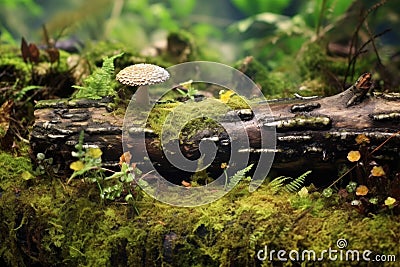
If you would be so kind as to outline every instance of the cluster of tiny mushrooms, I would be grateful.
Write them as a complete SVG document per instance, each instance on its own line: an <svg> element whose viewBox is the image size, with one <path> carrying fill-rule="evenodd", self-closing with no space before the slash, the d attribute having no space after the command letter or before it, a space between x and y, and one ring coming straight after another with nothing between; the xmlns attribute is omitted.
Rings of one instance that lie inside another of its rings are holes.
<svg viewBox="0 0 400 267"><path fill-rule="evenodd" d="M125 85L134 87L138 87L137 91L135 95L136 99L136 105L141 106L145 106L150 104L149 96L148 85L150 85L162 83L169 79L170 75L169 75L168 71L161 67L156 65L145 63L134 64L123 69L116 75L116 79L121 83Z"/></svg>

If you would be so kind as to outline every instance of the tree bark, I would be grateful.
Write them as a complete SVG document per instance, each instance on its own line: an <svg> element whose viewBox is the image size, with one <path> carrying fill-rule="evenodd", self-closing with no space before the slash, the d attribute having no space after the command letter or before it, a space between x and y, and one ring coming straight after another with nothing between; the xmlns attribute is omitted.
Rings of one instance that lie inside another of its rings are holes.
<svg viewBox="0 0 400 267"><path fill-rule="evenodd" d="M256 163L260 153L260 127L276 127L276 143L275 156L272 168L282 174L300 173L309 170L328 172L335 176L339 165L347 162L347 153L352 150L358 150L360 146L354 139L362 133L369 139L368 147L370 152L390 137L388 142L372 155L398 168L399 164L400 135L394 134L400 130L400 94L376 94L359 99L349 106L349 101L354 95L350 88L344 92L330 97L307 100L303 99L283 99L259 104L256 110L235 110L245 126L249 140L250 163ZM59 168L58 173L62 175L70 173L69 164L76 159L71 156L81 131L85 132L84 145L89 146L98 146L103 152L102 159L105 166L117 167L122 152L122 132L123 118L114 114L108 107L111 100L105 99L101 101L82 100L66 101L68 100L42 101L36 105L35 114L36 119L30 139L32 150L35 156L38 152L45 153L47 159L51 157ZM196 159L200 156L199 143L205 139L213 141L218 148L217 157L206 171L218 176L221 172L221 163L229 161L230 138L224 130L215 136L215 129L202 129L199 133L180 144L181 151L189 159ZM146 132L146 149L154 165L163 176L170 177L171 181L178 183L192 174L181 171L169 163L159 145L159 137L152 130L139 127L130 131L135 132ZM227 127L234 133L241 130L237 122L228 120L232 114L226 114L225 119ZM264 114L269 119L262 125L256 121L254 114ZM136 151L135 159L141 159L144 147ZM269 111L268 104L272 112L272 119Z"/></svg>

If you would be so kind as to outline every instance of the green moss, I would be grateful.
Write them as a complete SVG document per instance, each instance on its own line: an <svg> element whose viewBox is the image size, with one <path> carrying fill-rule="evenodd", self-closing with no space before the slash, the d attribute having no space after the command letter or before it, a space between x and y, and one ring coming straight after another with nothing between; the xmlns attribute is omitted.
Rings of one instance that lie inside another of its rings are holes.
<svg viewBox="0 0 400 267"><path fill-rule="evenodd" d="M158 135L161 135L162 131L162 127L167 117L177 106L181 105L182 104L178 102L174 102L172 103L158 104L154 106L148 117L148 124L153 131Z"/></svg>
<svg viewBox="0 0 400 267"><path fill-rule="evenodd" d="M196 102L193 101L184 103L178 102L156 104L148 116L147 125L149 127L159 136L166 130L171 131L171 135L164 134L163 138L165 138L162 142L167 142L179 135L180 139L190 139L202 130L209 129L214 130L214 134L218 134L224 129L217 121L231 109L235 110L240 109L247 109L250 107L243 98L236 95L233 95L226 104L217 99L207 99L202 101ZM137 110L132 112L132 114L141 111ZM181 124L181 122L185 122L185 124Z"/></svg>
<svg viewBox="0 0 400 267"><path fill-rule="evenodd" d="M261 90L265 97L270 98L288 97L288 90L292 91L296 89L295 83L294 79L295 79L294 71L290 69L293 67L286 67L291 70L283 72L278 69L273 71L266 68L265 65L260 62L256 59L252 57L246 57L246 58L237 62L234 67L241 71L245 74L255 83L259 86ZM290 61L286 64L292 64ZM289 76L287 73L290 72Z"/></svg>
<svg viewBox="0 0 400 267"><path fill-rule="evenodd" d="M5 45L0 47L0 52L2 56L0 58L0 73L2 73L0 84L2 88L6 89L0 98L0 103L10 98L18 101L27 99L32 100L33 97L36 100L41 98L45 93L47 98L50 91L52 96L65 97L69 97L72 92L71 87L75 82L67 62L70 54L64 51L59 50L59 62L49 63L49 58L45 50L40 49L40 55L39 62L34 64L24 62L19 47ZM31 90L37 90L38 93L32 93ZM51 88L51 90L44 90L44 88Z"/></svg>
<svg viewBox="0 0 400 267"><path fill-rule="evenodd" d="M180 30L169 33L167 39L167 51L163 56L166 61L176 63L180 63L190 61L198 60L199 52L195 39L195 38L192 34L184 30Z"/></svg>
<svg viewBox="0 0 400 267"><path fill-rule="evenodd" d="M266 246L270 249L305 249L319 252L330 247L336 250L336 241L340 238L346 238L350 249L370 250L382 254L399 254L397 230L400 226L398 216L381 215L365 218L350 209L343 209L336 205L326 205L325 200L315 195L304 197L284 192L275 194L268 186L263 186L253 193L248 192L248 182L242 181L226 196L211 204L195 208L185 208L173 207L157 202L146 196L138 205L141 214L136 216L132 207L118 203L101 203L95 184L76 183L73 187L55 179L45 179L31 184L21 184L18 195L10 186L0 196L0 215L2 219L0 226L0 256L7 265L15 266L38 265L101 266L218 266L250 266L262 264L256 260L256 253ZM325 262L333 266L340 266L341 262ZM279 264L268 262L269 265Z"/></svg>
<svg viewBox="0 0 400 267"><path fill-rule="evenodd" d="M25 182L21 176L22 173L27 172L31 172L32 168L31 163L29 159L25 157L15 157L8 153L0 151L0 190L6 190L23 185Z"/></svg>
<svg viewBox="0 0 400 267"><path fill-rule="evenodd" d="M271 88L268 83L268 71L264 65L262 64L256 59L252 57L247 57L235 63L234 68L235 68L239 70L245 74L254 82L259 85L262 89L264 94L270 94L278 88Z"/></svg>
<svg viewBox="0 0 400 267"><path fill-rule="evenodd" d="M232 109L234 110L243 109L248 109L250 108L248 104L245 99L237 95L233 95L226 104Z"/></svg>
<svg viewBox="0 0 400 267"><path fill-rule="evenodd" d="M101 67L104 57L111 57L117 54L124 53L123 55L115 60L115 66L116 72L127 66L143 62L155 64L161 66L167 67L172 64L165 61L160 57L153 58L145 57L141 56L138 52L131 49L125 45L121 43L115 42L109 42L102 41L96 42L89 43L85 49L82 53L92 67L94 66Z"/></svg>
<svg viewBox="0 0 400 267"><path fill-rule="evenodd" d="M206 129L214 129L218 132L221 128L216 120L228 112L228 108L217 100L213 99L208 99L200 102L180 103L172 103L156 105L149 115L149 118L147 124L160 137L164 130L165 132L163 136L165 142L166 142L177 137L181 131L181 138L190 138L200 131ZM212 110L209 109L210 106L214 106ZM172 133L169 135L165 133Z"/></svg>
<svg viewBox="0 0 400 267"><path fill-rule="evenodd" d="M3 75L0 84L4 87L16 84L21 84L21 87L26 86L27 82L31 76L31 70L29 65L25 63L22 59L21 53L16 46L6 45L1 45L0 48L1 57L0 58L0 72L8 73L11 75Z"/></svg>
<svg viewBox="0 0 400 267"><path fill-rule="evenodd" d="M342 85L339 81L343 81L346 75L349 80L352 69L348 70L348 58L332 57L327 54L326 48L326 44L322 42L311 42L305 43L300 51L296 60L298 63L301 77L310 90L314 91L314 94L333 95L343 90ZM370 70L376 60L376 59L372 53L362 54L357 58L354 70L355 78L362 74ZM347 80L348 84L354 81Z"/></svg>

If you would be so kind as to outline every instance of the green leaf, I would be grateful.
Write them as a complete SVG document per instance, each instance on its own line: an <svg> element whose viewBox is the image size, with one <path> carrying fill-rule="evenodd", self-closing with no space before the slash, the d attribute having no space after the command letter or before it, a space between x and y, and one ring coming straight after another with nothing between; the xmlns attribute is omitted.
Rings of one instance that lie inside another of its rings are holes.
<svg viewBox="0 0 400 267"><path fill-rule="evenodd" d="M102 154L102 152L100 148L91 148L93 147L89 148L87 152L86 151L86 156L97 159L98 158L100 158Z"/></svg>
<svg viewBox="0 0 400 267"><path fill-rule="evenodd" d="M231 188L233 188L238 182L246 177L246 173L250 171L254 164L251 164L245 168L236 172L233 176L229 178L229 182L227 186L228 190Z"/></svg>
<svg viewBox="0 0 400 267"><path fill-rule="evenodd" d="M28 171L24 171L21 175L22 179L23 179L27 181L28 180L30 180L35 177Z"/></svg>
<svg viewBox="0 0 400 267"><path fill-rule="evenodd" d="M17 93L16 98L15 96L16 101L20 101L26 94L27 93L30 91L37 90L43 88L42 86L30 85L31 86L27 86L22 89Z"/></svg>
<svg viewBox="0 0 400 267"><path fill-rule="evenodd" d="M83 169L84 169L85 165L82 161L78 160L79 161L72 162L70 165L70 169L71 169L75 171L79 171Z"/></svg>
<svg viewBox="0 0 400 267"><path fill-rule="evenodd" d="M290 179L289 177L281 176L274 178L268 185L269 188L275 193L279 191L283 186L286 180Z"/></svg>
<svg viewBox="0 0 400 267"><path fill-rule="evenodd" d="M298 192L303 186L307 175L308 175L313 171L308 171L304 173L297 178L292 181L288 184L287 183L286 187L285 187L288 192Z"/></svg>
<svg viewBox="0 0 400 267"><path fill-rule="evenodd" d="M127 201L127 202L132 199L133 199L133 198L132 194L129 194L125 196L125 201Z"/></svg>

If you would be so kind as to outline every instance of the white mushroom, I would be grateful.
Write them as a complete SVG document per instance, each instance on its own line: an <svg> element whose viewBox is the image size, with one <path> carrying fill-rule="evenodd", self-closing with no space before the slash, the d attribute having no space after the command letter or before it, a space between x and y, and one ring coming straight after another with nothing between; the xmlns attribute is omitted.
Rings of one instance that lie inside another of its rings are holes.
<svg viewBox="0 0 400 267"><path fill-rule="evenodd" d="M156 84L161 83L169 79L169 73L163 68L156 65L143 63L132 65L127 67L122 70L116 75L116 79L121 83L125 85L132 86L140 86L135 94L136 98L136 105L149 105L149 98L148 85Z"/></svg>

